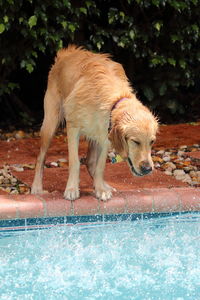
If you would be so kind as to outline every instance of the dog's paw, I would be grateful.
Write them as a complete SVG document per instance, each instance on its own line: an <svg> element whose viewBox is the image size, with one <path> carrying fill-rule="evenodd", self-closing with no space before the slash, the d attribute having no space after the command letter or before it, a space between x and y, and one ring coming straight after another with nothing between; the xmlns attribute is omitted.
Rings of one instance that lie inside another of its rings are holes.
<svg viewBox="0 0 200 300"><path fill-rule="evenodd" d="M49 192L47 191L42 189L42 187L32 186L31 190L31 194L46 194Z"/></svg>
<svg viewBox="0 0 200 300"><path fill-rule="evenodd" d="M112 191L110 190L95 190L96 199L97 198L101 200L105 201L109 200L112 196Z"/></svg>
<svg viewBox="0 0 200 300"><path fill-rule="evenodd" d="M65 190L64 194L64 198L67 200L75 200L79 198L80 197L80 193L79 189L73 188L69 188Z"/></svg>

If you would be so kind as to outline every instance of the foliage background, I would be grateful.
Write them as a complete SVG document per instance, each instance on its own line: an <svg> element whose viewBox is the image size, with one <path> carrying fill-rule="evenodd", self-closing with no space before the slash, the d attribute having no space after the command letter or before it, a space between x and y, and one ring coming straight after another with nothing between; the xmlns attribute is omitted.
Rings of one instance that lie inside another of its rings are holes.
<svg viewBox="0 0 200 300"><path fill-rule="evenodd" d="M42 121L42 106L48 71L53 61L56 51L71 42L84 46L95 51L110 52L115 60L121 62L124 66L127 74L142 101L160 115L161 121L185 121L198 119L200 115L200 17L200 0L194 0L142 0L124 0L119 1L109 0L53 0L0 0L0 122L1 126L25 124L27 126Z"/></svg>

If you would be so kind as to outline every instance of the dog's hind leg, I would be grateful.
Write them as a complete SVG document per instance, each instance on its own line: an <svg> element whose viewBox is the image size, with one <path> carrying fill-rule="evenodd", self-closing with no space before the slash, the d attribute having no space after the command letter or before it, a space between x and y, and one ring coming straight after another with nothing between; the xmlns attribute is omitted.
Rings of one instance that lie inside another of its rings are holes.
<svg viewBox="0 0 200 300"><path fill-rule="evenodd" d="M74 200L78 198L79 198L80 194L79 189L79 178L80 164L78 152L79 142L79 128L75 128L70 126L70 124L67 124L67 132L68 142L69 162L69 175L66 188L64 194L64 198L68 200Z"/></svg>
<svg viewBox="0 0 200 300"><path fill-rule="evenodd" d="M47 90L45 95L44 102L44 118L43 123L41 129L41 143L40 150L39 154L37 158L36 166L35 170L35 174L31 190L32 195L33 194L42 193L43 191L42 179L43 177L43 171L46 154L47 151L53 136L59 124L61 118L60 103L57 93L53 91Z"/></svg>

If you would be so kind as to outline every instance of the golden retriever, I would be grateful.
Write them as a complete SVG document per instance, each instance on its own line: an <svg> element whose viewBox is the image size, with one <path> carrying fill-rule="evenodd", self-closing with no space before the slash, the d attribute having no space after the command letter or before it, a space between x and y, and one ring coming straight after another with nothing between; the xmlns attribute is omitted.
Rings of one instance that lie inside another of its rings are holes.
<svg viewBox="0 0 200 300"><path fill-rule="evenodd" d="M97 54L71 44L68 48L58 51L54 64L49 72L47 89L44 99L44 118L41 130L41 146L36 165L35 175L31 190L32 194L43 193L42 182L43 170L46 153L52 138L60 122L64 119L66 120L67 128L69 160L69 176L64 194L64 198L70 200L74 200L80 197L79 186L79 173L80 165L78 153L79 139L81 135L85 136L89 141L87 157L87 168L93 179L95 194L98 199L107 200L111 198L114 189L105 182L103 178L105 165L109 146L111 145L127 162L133 175L142 176L151 172L153 168L153 164L151 156L151 147L155 140L158 127L158 122L151 112L137 99L135 94L129 83L122 65L111 60L108 54Z"/></svg>

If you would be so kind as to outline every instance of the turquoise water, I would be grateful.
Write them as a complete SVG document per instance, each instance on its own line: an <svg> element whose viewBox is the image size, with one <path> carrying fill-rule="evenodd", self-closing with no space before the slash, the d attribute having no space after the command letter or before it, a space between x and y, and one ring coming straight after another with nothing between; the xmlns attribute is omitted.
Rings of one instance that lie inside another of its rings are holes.
<svg viewBox="0 0 200 300"><path fill-rule="evenodd" d="M60 228L54 228L46 230L38 230L22 232L17 231L10 233L1 233L0 238L0 299L37 299L73 299L103 299L107 300L118 299L136 299L140 300L153 299L175 299L179 300L183 299L196 300L200 299L200 214L190 214L177 217L176 216L146 220L130 221L89 226L67 226Z"/></svg>

